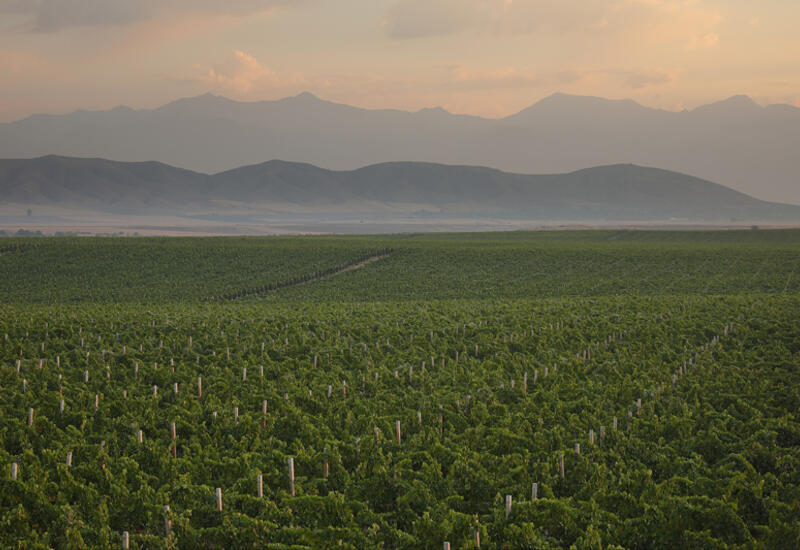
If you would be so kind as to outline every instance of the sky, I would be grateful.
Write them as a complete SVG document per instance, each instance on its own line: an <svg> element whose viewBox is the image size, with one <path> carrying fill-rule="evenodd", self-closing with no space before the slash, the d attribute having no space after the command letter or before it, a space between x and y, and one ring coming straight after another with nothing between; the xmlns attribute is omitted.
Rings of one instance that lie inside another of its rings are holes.
<svg viewBox="0 0 800 550"><path fill-rule="evenodd" d="M743 93L762 104L787 103L800 106L800 0L0 0L0 121L13 121L34 113L66 113L77 109L98 110L122 105L151 109L178 98L209 92L240 100L270 100L310 91L327 100L363 107L411 110L440 106L452 112L494 117L512 114L555 92L635 100L648 106L672 110L690 108Z"/></svg>

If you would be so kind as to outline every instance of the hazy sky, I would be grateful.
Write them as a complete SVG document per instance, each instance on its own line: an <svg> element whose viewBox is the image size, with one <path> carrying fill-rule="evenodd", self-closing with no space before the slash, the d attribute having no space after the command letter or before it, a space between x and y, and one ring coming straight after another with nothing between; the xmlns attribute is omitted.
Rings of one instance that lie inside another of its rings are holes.
<svg viewBox="0 0 800 550"><path fill-rule="evenodd" d="M274 99L308 90L326 99L366 107L388 107L409 110L441 105L451 111L495 117L511 114L556 91L616 98L633 98L645 105L670 109L688 108L743 92L762 103L785 102L800 106L800 0L0 0L0 121L14 120L35 112L66 112L78 109L103 109L122 104L137 108L155 107L176 98L211 92L238 99Z"/></svg>

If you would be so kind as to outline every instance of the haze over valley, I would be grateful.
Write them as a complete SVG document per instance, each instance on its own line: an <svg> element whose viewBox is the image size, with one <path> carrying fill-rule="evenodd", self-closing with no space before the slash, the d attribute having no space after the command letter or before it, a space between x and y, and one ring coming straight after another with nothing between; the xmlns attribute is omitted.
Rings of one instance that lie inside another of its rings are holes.
<svg viewBox="0 0 800 550"><path fill-rule="evenodd" d="M800 222L800 207L762 201L726 187L680 173L634 165L601 166L563 174L527 175L510 173L484 167L412 162L381 163L350 171L331 171L308 164L274 160L209 175L155 162L134 163L50 155L33 159L0 160L0 219L57 226L86 224L88 220L123 218L127 225L153 225L153 217L170 218L155 225L223 226L327 222L368 221L366 230L386 231L375 224L375 219L426 225L443 224L445 228L472 220L482 225L505 220L519 227L564 221L593 224L658 222L731 224L755 221L786 224Z"/></svg>

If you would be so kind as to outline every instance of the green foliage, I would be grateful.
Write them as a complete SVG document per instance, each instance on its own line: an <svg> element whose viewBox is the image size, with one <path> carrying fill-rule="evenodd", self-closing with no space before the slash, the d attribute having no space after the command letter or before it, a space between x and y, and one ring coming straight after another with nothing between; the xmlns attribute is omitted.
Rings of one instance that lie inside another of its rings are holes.
<svg viewBox="0 0 800 550"><path fill-rule="evenodd" d="M98 241L42 239L0 257L5 300L0 311L0 548L118 548L122 531L130 532L132 548L412 549L476 547L476 531L483 548L800 548L800 427L798 394L800 351L795 244L760 230L758 246L733 246L721 235L700 233L649 243L650 235L627 232L342 238L167 240ZM392 255L362 268L245 300L209 303L200 298L332 268L388 247ZM119 275L150 253L150 266L175 260L184 266L145 275L134 270L138 292L127 291ZM26 268L69 261L86 265L22 278ZM296 496L290 494L287 460L294 458ZM222 488L223 511L216 510L215 489ZM263 475L263 497L256 496L257 475ZM531 500L531 483L538 482L538 499ZM18 479L9 476L12 462L18 464ZM506 517L506 494L514 501ZM206 269L224 265L216 276Z"/></svg>

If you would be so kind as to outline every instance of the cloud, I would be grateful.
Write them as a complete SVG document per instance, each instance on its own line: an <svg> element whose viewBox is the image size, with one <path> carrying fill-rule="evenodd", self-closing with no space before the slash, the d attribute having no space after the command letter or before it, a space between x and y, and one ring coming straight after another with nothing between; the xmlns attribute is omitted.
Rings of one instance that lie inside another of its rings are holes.
<svg viewBox="0 0 800 550"><path fill-rule="evenodd" d="M448 81L449 86L462 89L479 90L514 88L545 88L558 89L589 85L610 84L636 91L672 84L678 79L680 71L658 68L626 69L605 69L593 70L577 69L552 72L533 73L512 67L492 69L477 69L464 66L458 66L450 69Z"/></svg>
<svg viewBox="0 0 800 550"><path fill-rule="evenodd" d="M269 89L296 88L311 85L301 74L283 75L279 74L248 53L238 50L234 50L229 58L223 63L210 67L197 66L193 67L201 73L188 79L201 84L204 88L241 96Z"/></svg>
<svg viewBox="0 0 800 550"><path fill-rule="evenodd" d="M512 67L506 67L494 69L477 69L461 65L450 68L449 84L460 89L480 90L510 88L534 88L572 83L581 78L573 71L563 71L555 73L535 73L522 70Z"/></svg>
<svg viewBox="0 0 800 550"><path fill-rule="evenodd" d="M448 35L466 31L493 34L570 33L596 33L608 35L626 35L641 30L666 37L677 36L687 43L695 36L708 37L721 18L719 12L705 7L699 0L396 0L386 11L384 29L389 38L405 39Z"/></svg>
<svg viewBox="0 0 800 550"><path fill-rule="evenodd" d="M525 33L549 26L561 27L565 23L570 26L590 25L600 20L605 0L561 0L557 1L503 0L396 0L387 10L384 25L385 31L390 37L400 39L446 35L468 30L475 30L496 33Z"/></svg>
<svg viewBox="0 0 800 550"><path fill-rule="evenodd" d="M679 75L679 71L675 70L669 71L662 69L644 69L635 71L618 71L609 73L609 75L618 77L622 79L622 84L633 90L641 90L647 88L666 85L676 81Z"/></svg>
<svg viewBox="0 0 800 550"><path fill-rule="evenodd" d="M719 44L719 35L712 32L700 37L696 36L691 39L684 49L687 51L693 51L699 49L707 49L715 47Z"/></svg>
<svg viewBox="0 0 800 550"><path fill-rule="evenodd" d="M473 2L469 0L399 0L388 9L384 24L385 30L390 37L400 39L447 35L481 24L481 9L480 2Z"/></svg>
<svg viewBox="0 0 800 550"><path fill-rule="evenodd" d="M0 76L6 77L3 84L0 88L0 96L27 90L27 95L41 95L45 89L49 89L65 82L73 82L79 78L74 70L37 53L21 50L5 49L0 46ZM29 88L33 86L33 91Z"/></svg>
<svg viewBox="0 0 800 550"><path fill-rule="evenodd" d="M71 69L30 51L8 49L0 47L0 76L3 80L3 84L0 88L0 121L17 120L21 116L44 110L52 111L57 101L45 99L51 89L62 90L64 86L74 84L79 78ZM65 95L60 93L59 99Z"/></svg>
<svg viewBox="0 0 800 550"><path fill-rule="evenodd" d="M48 67L48 65L44 59L28 52L5 49L0 48L0 74L15 76L37 73Z"/></svg>
<svg viewBox="0 0 800 550"><path fill-rule="evenodd" d="M15 15L22 18L21 30L39 32L53 32L69 28L114 25L127 25L141 21L161 18L177 14L187 14L248 15L298 3L306 0L0 0L0 13Z"/></svg>

